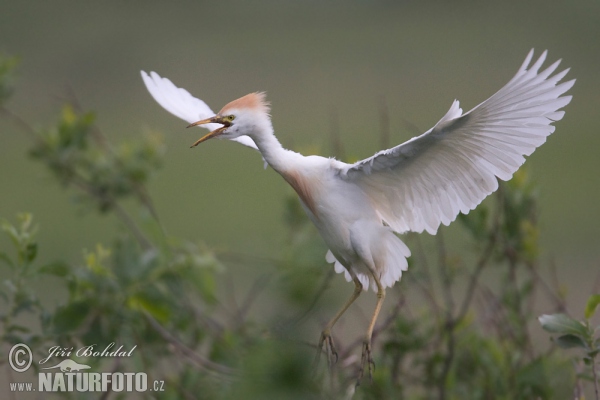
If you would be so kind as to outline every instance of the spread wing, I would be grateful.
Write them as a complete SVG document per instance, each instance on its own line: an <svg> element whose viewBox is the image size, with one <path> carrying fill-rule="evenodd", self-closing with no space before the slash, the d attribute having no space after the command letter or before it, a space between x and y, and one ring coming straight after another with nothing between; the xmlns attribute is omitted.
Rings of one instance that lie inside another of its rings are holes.
<svg viewBox="0 0 600 400"><path fill-rule="evenodd" d="M148 90L154 99L166 110L189 123L191 123L216 115L205 102L199 99L194 97L185 89L176 87L169 79L160 76L154 72L148 74L144 71L141 71L141 75ZM257 146L251 138L245 135L234 139L230 139L252 148L258 150ZM201 126L210 130L218 129L221 125L217 124L205 124Z"/></svg>
<svg viewBox="0 0 600 400"><path fill-rule="evenodd" d="M455 219L459 212L467 213L474 208L487 196L499 187L496 177L507 181L534 150L541 145L555 129L550 123L562 119L565 111L558 111L569 103L572 97L562 95L573 86L575 80L559 83L569 69L553 75L561 60L556 62L541 72L538 72L546 57L547 51L529 68L533 55L532 49L517 73L502 89L464 115L456 100L443 118L429 131L398 146L377 153L371 157L340 169L341 178L359 185L369 197L380 216L396 232L410 231L435 233L441 223L447 225Z"/></svg>

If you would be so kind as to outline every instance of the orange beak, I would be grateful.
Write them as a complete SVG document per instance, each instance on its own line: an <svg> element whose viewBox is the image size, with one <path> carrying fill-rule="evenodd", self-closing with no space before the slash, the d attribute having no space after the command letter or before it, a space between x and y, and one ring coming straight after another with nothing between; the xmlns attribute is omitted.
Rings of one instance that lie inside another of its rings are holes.
<svg viewBox="0 0 600 400"><path fill-rule="evenodd" d="M215 137L221 134L228 127L232 124L221 116L217 115L216 116L195 122L187 126L187 128L210 123L216 123L224 125L224 126L212 131L206 135L197 140L191 147L194 147L203 142L207 140Z"/></svg>

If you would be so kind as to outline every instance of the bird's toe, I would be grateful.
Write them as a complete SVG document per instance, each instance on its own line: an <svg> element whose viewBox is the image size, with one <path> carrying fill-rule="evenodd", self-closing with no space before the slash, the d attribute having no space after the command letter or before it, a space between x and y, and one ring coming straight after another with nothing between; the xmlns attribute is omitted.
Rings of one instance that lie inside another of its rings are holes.
<svg viewBox="0 0 600 400"><path fill-rule="evenodd" d="M322 331L317 350L315 361L315 366L318 366L320 358L322 353L325 352L327 357L328 362L330 369L338 360L338 354L334 344L334 342L330 332L326 331Z"/></svg>
<svg viewBox="0 0 600 400"><path fill-rule="evenodd" d="M362 354L361 358L361 362L357 379L356 386L360 386L365 370L365 366L367 366L370 380L372 381L373 372L375 368L375 364L373 358L372 359L371 345L370 341L365 341L363 344Z"/></svg>

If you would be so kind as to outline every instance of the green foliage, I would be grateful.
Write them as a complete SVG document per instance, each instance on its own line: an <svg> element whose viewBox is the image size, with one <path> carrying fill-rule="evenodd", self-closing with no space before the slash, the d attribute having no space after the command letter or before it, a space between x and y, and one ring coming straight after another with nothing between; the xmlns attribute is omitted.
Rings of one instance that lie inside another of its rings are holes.
<svg viewBox="0 0 600 400"><path fill-rule="evenodd" d="M0 107L2 107L11 96L14 90L13 86L14 82L14 72L20 60L16 57L9 57L4 55L0 55Z"/></svg>
<svg viewBox="0 0 600 400"><path fill-rule="evenodd" d="M600 304L600 294L594 294L589 297L585 310L584 314L586 319L591 319Z"/></svg>
<svg viewBox="0 0 600 400"><path fill-rule="evenodd" d="M553 315L542 315L539 320L543 328L547 331L553 333L576 335L586 335L587 330L585 325L563 314L555 314Z"/></svg>
<svg viewBox="0 0 600 400"><path fill-rule="evenodd" d="M31 214L18 214L19 224L15 226L8 221L2 221L2 230L10 239L15 249L16 256L11 257L7 252L1 252L1 264L8 269L7 277L0 288L0 295L7 307L0 317L4 329L3 342L16 343L25 338L31 339L31 329L20 324L18 319L24 312L41 312L43 308L34 290L27 285L27 280L36 274L34 262L37 255L37 245L34 240L37 227L33 223Z"/></svg>
<svg viewBox="0 0 600 400"><path fill-rule="evenodd" d="M589 297L585 310L585 321L579 321L563 314L543 315L539 317L539 321L545 331L559 335L555 339L556 344L560 347L565 349L576 348L583 350L584 355L582 359L585 365L589 366L591 374L588 378L587 373L579 373L580 378L593 380L595 388L596 399L599 397L599 391L598 384L600 377L596 364L597 357L600 352L600 327L593 329L590 319L593 315L596 308L600 302L600 295L596 294Z"/></svg>
<svg viewBox="0 0 600 400"><path fill-rule="evenodd" d="M72 106L66 105L63 110L57 127L41 133L30 154L36 159L44 162L61 184L74 186L81 190L79 198L85 200L92 200L101 212L110 211L118 201L129 196L137 197L142 203L147 202L147 195L144 190L144 186L154 170L161 166L164 149L159 135L148 137L144 140L123 142L115 150L108 144L107 140L94 125L95 118L92 113L77 114Z"/></svg>
<svg viewBox="0 0 600 400"><path fill-rule="evenodd" d="M1 225L3 230L11 240L17 252L17 260L12 261L8 254L2 252L1 255L3 261L12 268L19 268L20 273L27 273L31 264L35 260L37 253L37 244L33 241L38 227L32 224L32 215L27 213L18 214L19 226L14 226L7 221L3 221Z"/></svg>

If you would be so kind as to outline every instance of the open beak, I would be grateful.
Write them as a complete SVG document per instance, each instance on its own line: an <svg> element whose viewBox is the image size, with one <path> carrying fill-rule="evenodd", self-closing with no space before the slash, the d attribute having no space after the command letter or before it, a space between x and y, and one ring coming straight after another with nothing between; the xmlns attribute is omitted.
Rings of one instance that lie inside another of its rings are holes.
<svg viewBox="0 0 600 400"><path fill-rule="evenodd" d="M221 127L212 131L206 135L197 140L191 147L194 147L203 142L207 140L215 137L221 134L227 128L232 124L222 117L218 115L213 117L198 121L191 124L187 126L187 128L210 123L216 123L225 125Z"/></svg>

